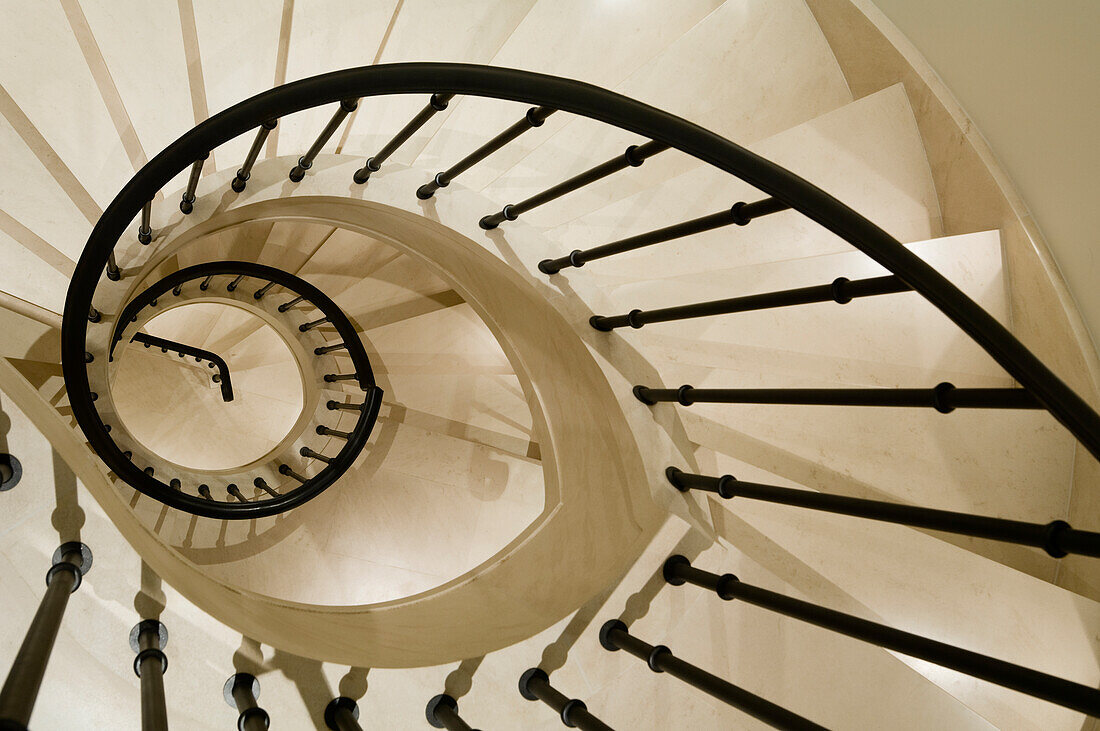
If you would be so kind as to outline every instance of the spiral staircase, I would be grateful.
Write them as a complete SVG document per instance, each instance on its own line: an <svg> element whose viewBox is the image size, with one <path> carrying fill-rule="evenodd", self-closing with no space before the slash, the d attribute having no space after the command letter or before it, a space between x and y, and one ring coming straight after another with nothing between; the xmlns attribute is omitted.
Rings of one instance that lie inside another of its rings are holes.
<svg viewBox="0 0 1100 731"><path fill-rule="evenodd" d="M31 728L141 728L153 671L162 671L167 718L175 728L422 728L545 728L804 728L1095 728L1100 680L1100 543L1096 356L1040 237L959 108L872 6L850 1L577 3L537 0L455 3L138 4L68 0L27 10L8 2L0 11L16 31L0 64L0 128L9 170L0 183L1 452L19 459L3 463L3 657L25 670L44 574L71 577L73 592L34 709Z"/></svg>

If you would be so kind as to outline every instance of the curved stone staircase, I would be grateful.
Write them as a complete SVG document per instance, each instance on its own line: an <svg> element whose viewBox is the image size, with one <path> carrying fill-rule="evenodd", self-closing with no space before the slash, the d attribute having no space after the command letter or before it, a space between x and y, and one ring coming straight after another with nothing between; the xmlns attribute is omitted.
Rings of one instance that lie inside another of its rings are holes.
<svg viewBox="0 0 1100 731"><path fill-rule="evenodd" d="M696 319L600 333L588 318L887 274L843 240L791 210L545 276L538 262L759 199L759 191L704 163L671 150L485 233L477 221L645 141L593 120L558 112L424 201L413 191L524 114L527 104L457 96L360 187L351 175L427 102L427 94L364 98L297 185L286 176L332 114L332 105L281 118L239 196L229 186L253 139L250 134L218 146L204 163L192 214L178 211L186 169L152 202L152 244L138 244L136 219L116 252L129 297L170 272L215 260L255 261L297 275L331 297L356 326L385 396L371 443L337 484L291 513L240 521L203 518L170 508L109 477L73 427L57 347L66 287L93 224L130 175L197 121L275 84L363 63L442 59L538 70L607 87L697 123L787 168L857 209L950 279L1093 403L1092 354L1072 339L1074 316L1036 241L987 215L945 171L943 128L915 79L887 68L873 91L865 68L843 65L852 44L880 42L844 2L396 3L359 7L303 2L235 8L182 0L177 7L65 1L57 7L0 10L20 28L0 64L0 128L10 172L0 182L2 371L5 449L24 461L24 486L5 494L0 591L13 606L0 646L11 657L40 594L41 571L59 541L78 536L96 551L96 569L72 604L35 715L35 728L67 728L77 707L91 728L138 728L137 684L125 635L139 615L159 614L172 633L167 697L174 726L217 729L234 721L216 691L234 670L256 673L275 726L321 729L324 705L337 694L358 698L362 720L393 728L421 728L425 701L441 691L459 698L464 717L484 728L557 728L553 712L517 697L515 680L533 665L615 728L755 727L758 722L595 641L602 620L619 617L654 643L828 727L1082 728L1082 714L741 604L724 604L696 589L666 587L659 568L671 552L770 589L1084 683L1099 681L1097 575L1086 557L1055 559L1036 549L754 502L677 494L664 478L663 467L971 513L1095 528L1096 462L1047 412L712 404L643 406L631 386L721 388L1014 387L1014 380L933 306L913 293ZM231 413L199 369L125 339L111 391L134 399L128 430L180 450L156 474L254 425L255 452L268 454L300 425L293 372L270 357L287 337L205 298L132 325L225 356L243 407ZM227 467L190 464L189 483ZM354 400L359 388L335 382L331 389Z"/></svg>

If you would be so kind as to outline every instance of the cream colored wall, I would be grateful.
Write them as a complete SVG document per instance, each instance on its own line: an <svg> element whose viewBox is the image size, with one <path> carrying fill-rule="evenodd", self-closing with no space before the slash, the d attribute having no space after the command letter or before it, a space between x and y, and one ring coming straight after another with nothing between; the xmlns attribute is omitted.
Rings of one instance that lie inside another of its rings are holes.
<svg viewBox="0 0 1100 731"><path fill-rule="evenodd" d="M1043 232L1096 343L1100 341L1100 262L1097 254L1100 213L1096 172L1100 167L1100 137L1096 120L1100 114L1100 45L1095 41L1100 22L1100 4L1092 0L924 0L873 0L931 64L984 135L1021 194Z"/></svg>

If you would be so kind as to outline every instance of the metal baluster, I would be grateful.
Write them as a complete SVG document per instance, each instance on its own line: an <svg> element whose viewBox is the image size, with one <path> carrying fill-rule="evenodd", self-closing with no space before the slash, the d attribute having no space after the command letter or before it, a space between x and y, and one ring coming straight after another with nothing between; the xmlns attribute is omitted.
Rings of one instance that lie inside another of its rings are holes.
<svg viewBox="0 0 1100 731"><path fill-rule="evenodd" d="M318 460L327 464L331 464L334 459L318 453L311 449L306 447L302 447L299 452L301 456Z"/></svg>
<svg viewBox="0 0 1100 731"><path fill-rule="evenodd" d="M251 170L255 163L270 132L276 128L278 120L270 120L262 123L258 129L257 134L242 166L237 172L231 184L232 190L238 193L243 192L250 177Z"/></svg>
<svg viewBox="0 0 1100 731"><path fill-rule="evenodd" d="M478 731L467 724L458 714L457 702L451 695L441 694L432 698L427 705L425 713L428 723L434 728L442 728L451 731Z"/></svg>
<svg viewBox="0 0 1100 731"><path fill-rule="evenodd" d="M232 292L237 288L239 284L245 277L245 275L239 275L227 285L227 291Z"/></svg>
<svg viewBox="0 0 1100 731"><path fill-rule="evenodd" d="M148 245L152 241L151 220L151 210L152 200L148 200L142 208L141 221L138 232L138 240L143 245Z"/></svg>
<svg viewBox="0 0 1100 731"><path fill-rule="evenodd" d="M330 410L338 410L359 411L363 408L364 404L355 404L343 403L332 400L328 400L326 406Z"/></svg>
<svg viewBox="0 0 1100 731"><path fill-rule="evenodd" d="M1100 690L876 623L744 583L732 574L718 575L694 568L685 556L675 555L667 559L663 568L663 576L669 584L676 586L688 583L713 591L724 600L738 599L757 606L897 652L933 663L1094 716L1100 716Z"/></svg>
<svg viewBox="0 0 1100 731"><path fill-rule="evenodd" d="M207 291L213 279L214 275L208 275L200 284L200 291Z"/></svg>
<svg viewBox="0 0 1100 731"><path fill-rule="evenodd" d="M209 151L193 163L186 191L184 193L179 207L182 213L186 215L193 211L193 204L196 199L196 192L203 165L205 161L209 156Z"/></svg>
<svg viewBox="0 0 1100 731"><path fill-rule="evenodd" d="M612 651L622 650L645 661L651 670L658 673L664 672L736 708L757 719L780 729L821 729L825 728L780 706L686 662L674 656L668 647L661 645L653 646L631 635L625 623L619 620L611 620L602 626L600 633L600 644L606 649Z"/></svg>
<svg viewBox="0 0 1100 731"><path fill-rule="evenodd" d="M134 626L129 635L129 645L136 654L134 665L134 673L140 678L142 731L168 731L168 725L163 676L168 667L168 660L163 651L168 641L168 634L164 625L156 619L145 619Z"/></svg>
<svg viewBox="0 0 1100 731"><path fill-rule="evenodd" d="M546 118L557 110L541 106L528 109L524 117L451 167L435 175L432 181L419 187L416 192L417 197L422 200L430 199L438 189L446 187L456 177L518 137L528 130L542 126Z"/></svg>
<svg viewBox="0 0 1100 731"><path fill-rule="evenodd" d="M681 491L698 490L714 493L725 499L737 497L905 525L1043 548L1052 557L1061 558L1071 553L1100 557L1100 533L1074 529L1065 521L1055 520L1045 524L1017 521L816 492L741 481L729 475L714 477L687 473L675 467L667 467L666 476L670 483Z"/></svg>
<svg viewBox="0 0 1100 731"><path fill-rule="evenodd" d="M633 392L637 399L650 405L660 402L675 402L686 407L697 402L730 403L900 407L931 407L942 413L949 413L957 408L1024 409L1042 409L1042 405L1025 389L1013 388L956 388L946 381L931 389L903 389L887 388L841 389L697 389L687 384L677 389L654 389L639 385L634 387Z"/></svg>
<svg viewBox="0 0 1100 731"><path fill-rule="evenodd" d="M46 575L47 588L0 692L0 725L11 729L25 728L28 724L70 596L82 584L82 578L92 567L92 554L87 546L79 542L68 542L61 545L54 553L51 566Z"/></svg>
<svg viewBox="0 0 1100 731"><path fill-rule="evenodd" d="M312 329L316 327L329 322L330 321L328 317L324 317L317 320L310 322L305 323L299 326L299 332L307 332Z"/></svg>
<svg viewBox="0 0 1100 731"><path fill-rule="evenodd" d="M227 485L227 492L234 497L241 503L245 503L249 502L241 492L236 484L232 484Z"/></svg>
<svg viewBox="0 0 1100 731"><path fill-rule="evenodd" d="M266 731L270 725L270 719L266 711L259 707L257 700L260 690L260 685L258 681L253 675L246 673L236 673L227 680L223 687L223 695L228 705L239 713L237 726L240 731Z"/></svg>
<svg viewBox="0 0 1100 731"><path fill-rule="evenodd" d="M588 322L594 328L604 332L627 326L637 329L647 324L726 314L833 301L838 304L846 304L858 298L906 292L912 289L893 274L886 276L852 281L841 277L828 284L677 306L647 311L636 309L626 314L614 316L592 316Z"/></svg>
<svg viewBox="0 0 1100 731"><path fill-rule="evenodd" d="M108 256L108 261L106 269L106 275L109 280L114 281L119 281L121 278L121 271L117 264L113 249Z"/></svg>
<svg viewBox="0 0 1100 731"><path fill-rule="evenodd" d="M278 310L281 314L286 312L295 305L305 300L305 297L301 296L297 296L289 301L278 306Z"/></svg>
<svg viewBox="0 0 1100 731"><path fill-rule="evenodd" d="M289 174L289 180L299 183L304 177L305 171L311 168L314 160L329 139L347 116L357 108L357 99L347 99L341 101L337 110L306 154L300 157L297 164Z"/></svg>
<svg viewBox="0 0 1100 731"><path fill-rule="evenodd" d="M278 474L285 475L288 477L292 477L301 483L305 483L308 479L296 473L293 469L290 469L290 465L278 465Z"/></svg>
<svg viewBox="0 0 1100 731"><path fill-rule="evenodd" d="M450 100L455 95L435 93L431 96L428 104L385 145L377 154L367 159L365 165L354 174L353 179L356 184L365 184L372 174L378 171L385 160L391 155L433 116L438 112L446 109Z"/></svg>
<svg viewBox="0 0 1100 731"><path fill-rule="evenodd" d="M591 714L584 703L578 699L571 699L550 686L547 674L539 668L531 668L523 673L519 681L519 692L526 699L532 701L540 700L558 713L564 725L573 728L579 728L583 731L613 731L613 729Z"/></svg>
<svg viewBox="0 0 1100 731"><path fill-rule="evenodd" d="M324 713L324 720L327 728L333 731L362 731L362 727L358 724L359 710L355 701L348 697L341 696L333 699L326 707Z"/></svg>
<svg viewBox="0 0 1100 731"><path fill-rule="evenodd" d="M342 349L346 349L347 347L345 343L340 343L328 346L317 347L313 350L315 355L322 355Z"/></svg>
<svg viewBox="0 0 1100 731"><path fill-rule="evenodd" d="M256 487L273 497L280 497L279 493L272 489L262 477L256 477L253 483Z"/></svg>
<svg viewBox="0 0 1100 731"><path fill-rule="evenodd" d="M326 374L324 377L324 381L328 383L351 380L358 380L358 374L351 373L353 374Z"/></svg>
<svg viewBox="0 0 1100 731"><path fill-rule="evenodd" d="M705 216L634 236L587 250L575 250L565 257L540 261L537 268L545 274L554 274L567 266L579 267L590 261L634 250L730 225L746 225L754 218L789 209L787 204L772 198L768 198L752 203L739 202L727 210Z"/></svg>
<svg viewBox="0 0 1100 731"><path fill-rule="evenodd" d="M498 213L485 216L478 222L481 228L487 230L494 229L506 220L514 221L523 213L628 167L638 167L649 157L668 149L668 145L654 141L650 141L641 145L628 147L624 154L615 157L517 204L508 204Z"/></svg>
<svg viewBox="0 0 1100 731"><path fill-rule="evenodd" d="M269 282L254 293L254 298L258 300L262 298L270 289L277 285L275 282Z"/></svg>
<svg viewBox="0 0 1100 731"><path fill-rule="evenodd" d="M315 430L318 435L326 436L330 436L347 440L350 439L351 433L349 432L338 431L319 424Z"/></svg>

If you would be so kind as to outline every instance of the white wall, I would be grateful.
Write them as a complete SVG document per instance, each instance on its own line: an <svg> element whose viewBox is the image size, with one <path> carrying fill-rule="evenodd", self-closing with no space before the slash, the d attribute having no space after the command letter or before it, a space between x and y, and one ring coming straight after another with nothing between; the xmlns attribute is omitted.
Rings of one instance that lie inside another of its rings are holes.
<svg viewBox="0 0 1100 731"><path fill-rule="evenodd" d="M1090 329L1095 344L1100 341L1100 252L1100 185L1095 181L1100 165L1100 48L1095 37L1100 24L1100 2L1087 0L873 0L915 45L953 92L984 135L1030 209L1048 242Z"/></svg>

